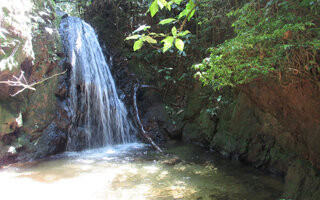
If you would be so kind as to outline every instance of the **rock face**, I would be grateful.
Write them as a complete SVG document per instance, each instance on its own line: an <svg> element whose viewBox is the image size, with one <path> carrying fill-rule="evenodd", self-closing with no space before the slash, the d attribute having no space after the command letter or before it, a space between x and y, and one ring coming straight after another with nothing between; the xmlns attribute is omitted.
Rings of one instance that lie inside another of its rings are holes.
<svg viewBox="0 0 320 200"><path fill-rule="evenodd" d="M0 84L0 165L21 160L27 160L33 158L38 158L59 152L64 150L66 140L65 127L61 126L60 120L67 113L59 112L58 100L55 94L58 90L63 77L55 77L35 86L36 91L26 90L13 97L12 95L22 88L9 86L6 84ZM13 1L5 0L0 3L0 15L1 22L0 37L1 41L0 46L0 63L1 61L0 81L13 80L14 75L19 77L23 70L26 81L30 84L41 80L62 71L62 67L58 63L58 55L60 42L56 26L57 22L54 10L55 7L51 1L37 0L21 0Z"/></svg>
<svg viewBox="0 0 320 200"><path fill-rule="evenodd" d="M238 91L229 92L225 92L219 102L204 103L201 99L190 98L185 119L189 124L184 127L183 133L183 137L186 141L193 142L200 142L219 152L226 157L237 159L252 163L257 167L266 169L274 173L280 174L285 176L286 185L284 193L284 198L301 199L317 199L320 195L320 168L319 164L320 146L320 125L319 121L320 117L320 95L318 86L309 82L301 82L287 86L283 86L274 80L258 80L246 85L239 86ZM205 113L207 109L217 111L215 118ZM190 96L200 90L195 87ZM198 104L192 105L196 100Z"/></svg>

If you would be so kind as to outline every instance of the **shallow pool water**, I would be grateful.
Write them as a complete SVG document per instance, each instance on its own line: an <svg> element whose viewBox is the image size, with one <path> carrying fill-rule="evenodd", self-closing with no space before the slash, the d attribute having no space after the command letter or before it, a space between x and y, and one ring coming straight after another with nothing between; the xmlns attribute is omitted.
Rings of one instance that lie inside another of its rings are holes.
<svg viewBox="0 0 320 200"><path fill-rule="evenodd" d="M225 200L266 200L279 199L283 186L281 178L271 176L253 168L234 161L226 160L213 153L194 146L188 146L175 143L164 148L168 155L164 155L156 152L146 145L134 143L78 152L68 152L39 161L28 163L18 167L10 166L0 171L0 181L1 199L103 199L135 199L139 200L148 199L202 199Z"/></svg>

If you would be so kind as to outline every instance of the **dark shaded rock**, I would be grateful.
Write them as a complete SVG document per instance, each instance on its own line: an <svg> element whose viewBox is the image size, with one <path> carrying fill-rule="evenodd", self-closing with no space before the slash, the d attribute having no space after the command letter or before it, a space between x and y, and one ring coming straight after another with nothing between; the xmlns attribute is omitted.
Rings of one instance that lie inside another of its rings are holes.
<svg viewBox="0 0 320 200"><path fill-rule="evenodd" d="M48 74L49 76L51 72L57 67L58 63L56 62L51 62L48 68L47 69L45 74L48 76Z"/></svg>
<svg viewBox="0 0 320 200"><path fill-rule="evenodd" d="M314 165L320 168L320 161L319 157L320 153L320 103L319 105L320 97L319 86L309 81L303 81L293 84L291 84L285 87L274 80L270 80L266 81L262 80L257 80L247 85L239 87L248 97L252 103L264 112L269 113L277 120L279 124L287 129L291 136L290 135L286 142L280 135L276 136L277 140L281 139L282 145L285 145L291 149L295 146L293 150L300 156L302 156Z"/></svg>
<svg viewBox="0 0 320 200"><path fill-rule="evenodd" d="M177 126L179 125L173 124L169 124L168 126L164 127L164 129L168 137L172 139L178 140L182 139L182 135L183 125Z"/></svg>
<svg viewBox="0 0 320 200"><path fill-rule="evenodd" d="M63 19L69 16L68 14L65 14L60 18Z"/></svg>
<svg viewBox="0 0 320 200"><path fill-rule="evenodd" d="M66 98L68 94L68 89L65 87L61 87L56 93L55 91L55 96L61 99L62 100L66 99Z"/></svg>
<svg viewBox="0 0 320 200"><path fill-rule="evenodd" d="M20 67L23 72L24 70L25 76L27 79L28 80L32 74L34 69L33 69L34 67L32 61L33 63L33 59L31 58L27 58L22 62Z"/></svg>
<svg viewBox="0 0 320 200"><path fill-rule="evenodd" d="M59 130L56 124L56 123L53 122L45 129L41 136L38 140L35 145L36 147L35 157L38 158L42 158L48 155L51 155L59 153L65 151L66 146L67 142L67 137L66 133Z"/></svg>
<svg viewBox="0 0 320 200"><path fill-rule="evenodd" d="M66 55L62 52L58 52L56 55L61 58L64 58L65 56Z"/></svg>
<svg viewBox="0 0 320 200"><path fill-rule="evenodd" d="M154 103L156 104L151 104L149 107L143 106L141 110L142 116L142 122L145 128L145 130L149 132L152 138L157 143L162 143L166 141L165 134L162 127L166 127L166 123L168 123L168 118L164 108L162 107L164 106L159 103ZM144 102L148 101L151 99L144 99L143 103Z"/></svg>
<svg viewBox="0 0 320 200"><path fill-rule="evenodd" d="M301 160L298 160L290 164L285 180L284 197L297 200L295 199L302 199L315 200L319 199L320 195L320 170L315 168L311 165L305 161Z"/></svg>
<svg viewBox="0 0 320 200"><path fill-rule="evenodd" d="M0 160L0 166L5 165L12 163L17 162L17 159L18 155L16 154L9 153L5 153L5 154Z"/></svg>
<svg viewBox="0 0 320 200"><path fill-rule="evenodd" d="M5 145L9 145L13 143L13 140L14 142L17 138L15 134L11 133L10 134L6 134L2 137L2 141Z"/></svg>

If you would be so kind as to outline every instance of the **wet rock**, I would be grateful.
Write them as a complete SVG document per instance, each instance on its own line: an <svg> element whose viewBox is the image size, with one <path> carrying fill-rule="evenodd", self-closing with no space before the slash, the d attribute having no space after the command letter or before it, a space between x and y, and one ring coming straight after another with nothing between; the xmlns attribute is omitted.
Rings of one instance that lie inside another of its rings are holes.
<svg viewBox="0 0 320 200"><path fill-rule="evenodd" d="M55 91L55 96L61 99L62 100L66 99L66 98L68 94L68 89L65 87L61 87L56 93Z"/></svg>
<svg viewBox="0 0 320 200"><path fill-rule="evenodd" d="M183 161L178 157L175 157L162 161L162 165L163 164L171 166L179 163Z"/></svg>
<svg viewBox="0 0 320 200"><path fill-rule="evenodd" d="M166 133L171 139L180 140L182 137L182 133L183 125L177 126L179 125L173 124L169 124L171 125L166 126L164 129Z"/></svg>
<svg viewBox="0 0 320 200"><path fill-rule="evenodd" d="M54 62L51 62L51 63L47 69L45 73L47 76L50 75L53 70L57 67L58 63Z"/></svg>
<svg viewBox="0 0 320 200"><path fill-rule="evenodd" d="M10 134L6 134L2 137L2 141L5 145L9 145L13 143L16 139L17 138L15 134L11 133Z"/></svg>
<svg viewBox="0 0 320 200"><path fill-rule="evenodd" d="M22 62L20 67L22 71L24 71L25 76L27 79L28 81L30 77L33 73L34 67L32 61L33 63L33 59L31 58L27 58Z"/></svg>
<svg viewBox="0 0 320 200"><path fill-rule="evenodd" d="M35 155L36 158L42 158L48 155L51 155L59 153L65 151L66 146L67 142L67 137L66 133L59 130L56 124L56 123L53 122L45 129L43 133L38 140L34 143L35 145L36 150Z"/></svg>
<svg viewBox="0 0 320 200"><path fill-rule="evenodd" d="M284 190L284 198L292 199L296 200L297 199L302 199L315 200L319 199L320 193L320 170L315 168L311 165L305 161L301 160L297 160L290 164L287 174L285 178L285 182L286 182Z"/></svg>

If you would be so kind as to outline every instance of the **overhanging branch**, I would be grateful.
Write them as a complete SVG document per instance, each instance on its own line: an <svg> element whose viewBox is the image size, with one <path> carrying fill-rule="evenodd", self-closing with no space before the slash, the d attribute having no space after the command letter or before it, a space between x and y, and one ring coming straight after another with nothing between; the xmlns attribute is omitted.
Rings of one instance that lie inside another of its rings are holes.
<svg viewBox="0 0 320 200"><path fill-rule="evenodd" d="M21 76L20 74L19 78L13 75L13 79L15 80L0 81L0 84L6 84L13 87L21 87L23 88L19 90L15 93L11 95L11 94L9 95L13 97L27 89L32 90L37 90L33 87L48 80L55 77L66 73L68 71L66 71L59 73L53 75L37 82L30 84L29 85L24 75L24 71L21 71Z"/></svg>

